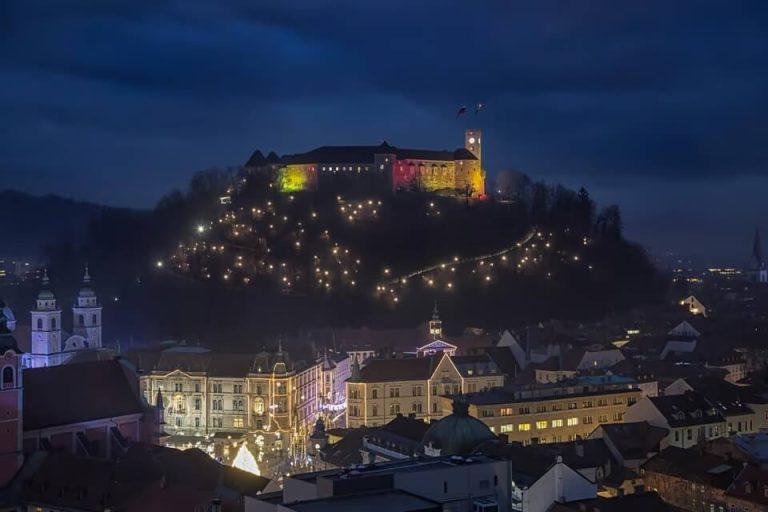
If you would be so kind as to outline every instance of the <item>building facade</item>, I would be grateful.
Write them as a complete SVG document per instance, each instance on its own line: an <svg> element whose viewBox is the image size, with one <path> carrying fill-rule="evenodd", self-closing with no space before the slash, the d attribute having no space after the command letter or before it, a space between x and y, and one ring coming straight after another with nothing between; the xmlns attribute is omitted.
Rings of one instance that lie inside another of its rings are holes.
<svg viewBox="0 0 768 512"><path fill-rule="evenodd" d="M584 391L585 387L544 387L532 390L513 392L501 390L470 394L466 397L470 406L470 413L488 425L494 433L506 435L509 441L531 444L573 441L587 438L597 426L602 424L622 422L627 409L642 397L642 391L634 387L618 386L613 389L595 389ZM450 397L442 399L450 402Z"/></svg>
<svg viewBox="0 0 768 512"><path fill-rule="evenodd" d="M23 355L23 364L25 368L36 368L60 365L72 359L77 351L88 349L102 349L102 308L96 294L90 286L91 277L86 266L82 287L75 300L72 310L72 318L73 334L65 339L62 327L62 311L54 294L50 287L50 281L46 271L42 280L42 289L39 293L34 308L31 312L31 352Z"/></svg>
<svg viewBox="0 0 768 512"><path fill-rule="evenodd" d="M478 130L466 130L464 147L451 151L442 151L398 148L390 145L385 142L377 146L322 146L306 153L278 156L272 152L265 157L259 150L255 151L245 166L247 172L267 174L276 182L280 190L287 193L329 187L336 191L348 190L367 191L391 191L414 190L443 193L477 198L485 196L485 175L481 161L482 133Z"/></svg>
<svg viewBox="0 0 768 512"><path fill-rule="evenodd" d="M479 364L473 361L456 363L446 352L438 356L395 359L373 359L362 370L353 362L352 376L347 382L347 426L353 428L364 426L381 426L391 421L399 414L413 414L415 418L427 421L441 418L451 411L450 404L443 404L439 397L469 392L470 388L477 390L494 388L503 386L504 376L495 366L489 363L481 374L474 370Z"/></svg>
<svg viewBox="0 0 768 512"><path fill-rule="evenodd" d="M172 436L202 437L219 432L253 432L274 435L277 445L286 448L292 443L299 444L310 432L321 410L323 361L304 362L291 360L286 352L279 350L275 353L262 352L256 355L166 351L157 355L149 368L145 368L141 380L141 388L148 401L153 402L159 389L162 393L165 416L165 430ZM150 357L136 355L146 362Z"/></svg>

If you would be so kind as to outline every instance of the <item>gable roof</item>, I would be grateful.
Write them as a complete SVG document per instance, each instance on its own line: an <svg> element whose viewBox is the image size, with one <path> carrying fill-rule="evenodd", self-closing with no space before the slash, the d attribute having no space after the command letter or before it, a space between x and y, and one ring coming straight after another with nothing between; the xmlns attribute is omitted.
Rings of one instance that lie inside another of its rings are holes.
<svg viewBox="0 0 768 512"><path fill-rule="evenodd" d="M100 419L143 413L144 407L136 384L131 382L127 369L116 360L70 364L25 370L23 375L24 389L23 427L27 431Z"/></svg>
<svg viewBox="0 0 768 512"><path fill-rule="evenodd" d="M687 392L680 395L669 395L648 398L665 418L671 427L677 427L725 422L725 418L717 408L704 397L698 393L694 392Z"/></svg>
<svg viewBox="0 0 768 512"><path fill-rule="evenodd" d="M441 360L443 356L433 356L435 357L411 358L374 359L368 362L360 371L360 378L355 382L377 382L406 381L427 380L431 377Z"/></svg>
<svg viewBox="0 0 768 512"><path fill-rule="evenodd" d="M696 483L700 483L724 490L730 485L738 470L729 463L725 458L701 452L697 448L685 449L671 446L666 448L650 459L642 466L645 470L665 475L678 477Z"/></svg>
<svg viewBox="0 0 768 512"><path fill-rule="evenodd" d="M604 424L598 427L602 429L604 437L609 438L613 445L625 460L630 460L645 459L650 453L659 451L661 441L668 435L669 431L665 428L651 425L646 421L639 422L619 423Z"/></svg>

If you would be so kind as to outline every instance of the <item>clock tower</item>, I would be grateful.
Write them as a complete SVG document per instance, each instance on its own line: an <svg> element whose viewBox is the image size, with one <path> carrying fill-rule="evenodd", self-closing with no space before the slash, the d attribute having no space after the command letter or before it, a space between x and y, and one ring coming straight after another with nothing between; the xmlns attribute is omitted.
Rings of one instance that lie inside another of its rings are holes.
<svg viewBox="0 0 768 512"><path fill-rule="evenodd" d="M477 158L480 163L482 168L481 157L481 152L482 134L481 130L477 129L466 129L465 132L465 148L473 154Z"/></svg>
<svg viewBox="0 0 768 512"><path fill-rule="evenodd" d="M59 364L57 359L61 351L61 311L57 306L57 302L53 293L49 288L50 283L46 270L42 282L42 289L38 295L35 308L31 312L31 351L29 355L31 367L44 367Z"/></svg>

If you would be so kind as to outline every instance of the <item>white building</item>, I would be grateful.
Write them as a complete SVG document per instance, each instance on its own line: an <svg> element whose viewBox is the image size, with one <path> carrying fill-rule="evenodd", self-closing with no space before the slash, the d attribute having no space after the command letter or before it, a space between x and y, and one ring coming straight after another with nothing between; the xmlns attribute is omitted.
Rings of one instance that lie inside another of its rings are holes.
<svg viewBox="0 0 768 512"><path fill-rule="evenodd" d="M73 358L77 351L102 348L102 309L95 293L90 287L90 275L86 266L82 287L75 299L75 304L72 308L73 320L73 334L62 341L64 337L62 329L62 311L58 305L56 297L50 289L50 282L46 270L42 282L42 289L38 295L35 306L31 313L31 352L23 355L23 366L29 368L53 366L63 364Z"/></svg>

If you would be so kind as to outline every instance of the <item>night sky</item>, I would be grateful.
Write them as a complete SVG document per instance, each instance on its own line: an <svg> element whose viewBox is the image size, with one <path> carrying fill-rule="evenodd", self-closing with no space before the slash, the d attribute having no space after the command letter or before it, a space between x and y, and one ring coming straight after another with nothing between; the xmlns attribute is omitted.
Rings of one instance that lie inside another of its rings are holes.
<svg viewBox="0 0 768 512"><path fill-rule="evenodd" d="M484 165L491 175L505 168L523 171L537 179L589 188L597 201L622 205L629 236L649 246L658 255L669 249L731 263L746 261L754 226L761 225L768 240L768 175L768 2L708 1L480 1L272 1L214 2L143 0L120 2L11 0L0 3L0 186L39 194L50 193L116 205L149 207L173 187L182 187L196 169L242 164L254 149L300 152L322 144L375 144L382 140L404 147L454 148L462 144L464 127L476 126L484 129ZM487 102L487 111L454 119L458 106Z"/></svg>

